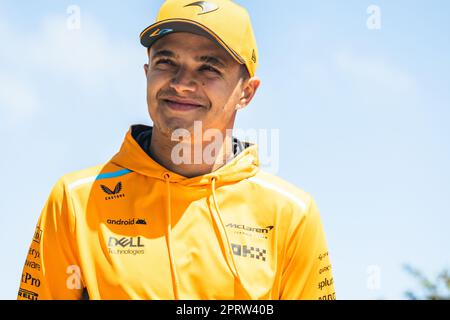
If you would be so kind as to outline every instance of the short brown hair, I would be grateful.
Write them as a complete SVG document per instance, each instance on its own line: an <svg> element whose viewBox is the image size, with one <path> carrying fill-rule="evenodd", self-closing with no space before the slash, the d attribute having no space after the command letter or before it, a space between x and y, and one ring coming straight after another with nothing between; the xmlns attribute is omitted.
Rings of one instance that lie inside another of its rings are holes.
<svg viewBox="0 0 450 320"><path fill-rule="evenodd" d="M250 75L247 68L245 64L242 64L241 67L240 76L244 81L249 79L250 77Z"/></svg>

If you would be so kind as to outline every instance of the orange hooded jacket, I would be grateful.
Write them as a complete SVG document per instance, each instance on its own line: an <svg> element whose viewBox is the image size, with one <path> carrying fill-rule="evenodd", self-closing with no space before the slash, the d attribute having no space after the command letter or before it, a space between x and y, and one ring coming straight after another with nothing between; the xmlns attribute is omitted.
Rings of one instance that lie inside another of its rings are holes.
<svg viewBox="0 0 450 320"><path fill-rule="evenodd" d="M259 169L256 145L249 145L231 161L215 172L194 178L187 178L169 171L151 159L145 151L145 144L150 142L151 127L133 126L127 134L121 149L107 164L63 176L54 187L39 219L23 270L18 299L80 299L87 296L94 299L335 299L334 288L329 255L318 209L311 196L282 180Z"/></svg>

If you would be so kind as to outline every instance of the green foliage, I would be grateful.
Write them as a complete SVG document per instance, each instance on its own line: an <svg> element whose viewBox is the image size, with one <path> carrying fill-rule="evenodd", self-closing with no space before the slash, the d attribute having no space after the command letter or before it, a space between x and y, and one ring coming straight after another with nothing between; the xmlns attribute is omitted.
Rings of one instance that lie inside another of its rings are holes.
<svg viewBox="0 0 450 320"><path fill-rule="evenodd" d="M421 272L417 269L409 265L404 266L405 271L414 277L418 281L421 288L420 291L422 292L413 292L409 290L405 292L406 297L411 300L450 300L450 272L446 269L439 273L435 280L433 281L428 278Z"/></svg>

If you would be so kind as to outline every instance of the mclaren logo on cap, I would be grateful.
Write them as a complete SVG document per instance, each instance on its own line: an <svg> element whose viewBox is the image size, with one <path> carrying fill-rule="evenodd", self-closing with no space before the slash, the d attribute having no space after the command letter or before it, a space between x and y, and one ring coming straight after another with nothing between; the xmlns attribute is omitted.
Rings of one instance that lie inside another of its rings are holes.
<svg viewBox="0 0 450 320"><path fill-rule="evenodd" d="M197 6L201 7L202 11L197 15L201 15L209 13L215 11L219 9L219 6L216 4L212 2L202 1L198 1L193 3L192 3L185 6L186 7L193 6Z"/></svg>

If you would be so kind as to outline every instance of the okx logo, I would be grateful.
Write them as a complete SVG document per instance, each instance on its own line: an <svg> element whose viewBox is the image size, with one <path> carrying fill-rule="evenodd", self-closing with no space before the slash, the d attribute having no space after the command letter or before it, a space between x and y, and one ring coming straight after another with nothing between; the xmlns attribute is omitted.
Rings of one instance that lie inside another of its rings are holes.
<svg viewBox="0 0 450 320"><path fill-rule="evenodd" d="M266 261L266 256L267 252L266 249L263 249L251 246L237 244L231 243L232 249L234 255L239 256L245 257L258 260Z"/></svg>
<svg viewBox="0 0 450 320"><path fill-rule="evenodd" d="M125 194L121 193L123 187L122 182L118 182L115 186L113 190L112 190L107 186L103 185L99 185L105 194L109 195L105 197L105 200L111 200L125 197Z"/></svg>
<svg viewBox="0 0 450 320"><path fill-rule="evenodd" d="M110 254L120 254L133 255L144 254L145 250L143 248L146 246L142 242L142 237L125 237L119 238L110 236L108 242L108 248Z"/></svg>

